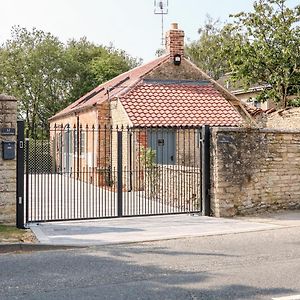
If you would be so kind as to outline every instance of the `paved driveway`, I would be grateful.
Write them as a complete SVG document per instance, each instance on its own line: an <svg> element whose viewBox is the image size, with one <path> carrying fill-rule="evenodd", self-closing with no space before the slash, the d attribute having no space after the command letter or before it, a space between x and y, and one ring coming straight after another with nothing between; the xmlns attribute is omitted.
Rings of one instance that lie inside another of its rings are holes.
<svg viewBox="0 0 300 300"><path fill-rule="evenodd" d="M300 212L297 211L284 214L276 218L272 217L256 218L230 219L206 217L195 215L174 215L147 217L121 218L115 219L105 219L93 221L76 221L32 224L30 227L36 235L41 243L55 245L97 245L112 244L158 240L215 235L234 233L258 231L295 226L300 226Z"/></svg>

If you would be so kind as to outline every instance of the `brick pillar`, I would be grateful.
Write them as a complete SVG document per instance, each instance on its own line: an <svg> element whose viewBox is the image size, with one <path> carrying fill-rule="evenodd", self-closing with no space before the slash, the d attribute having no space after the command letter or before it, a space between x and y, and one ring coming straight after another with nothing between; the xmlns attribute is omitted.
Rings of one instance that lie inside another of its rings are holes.
<svg viewBox="0 0 300 300"><path fill-rule="evenodd" d="M3 141L10 141L16 142L16 134L12 133L17 131L17 102L15 98L1 94L0 95L0 223L15 224L16 222L16 158L12 160L3 160ZM10 131L8 135L8 131ZM9 130L12 129L13 131Z"/></svg>

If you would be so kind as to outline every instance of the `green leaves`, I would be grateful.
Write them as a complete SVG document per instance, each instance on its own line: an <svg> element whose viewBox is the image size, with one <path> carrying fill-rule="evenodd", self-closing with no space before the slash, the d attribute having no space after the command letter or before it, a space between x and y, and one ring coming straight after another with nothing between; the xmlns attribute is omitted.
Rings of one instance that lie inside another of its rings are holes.
<svg viewBox="0 0 300 300"><path fill-rule="evenodd" d="M214 78L217 79L229 71L231 75L231 81L237 82L243 85L246 89L251 85L267 85L270 87L259 96L260 100L272 99L282 107L289 105L289 96L291 95L300 97L300 5L294 8L290 8L286 6L286 0L259 0L254 2L253 7L253 11L248 13L242 12L235 15L230 15L233 19L232 23L221 26L220 22L208 18L207 22L199 31L200 35L199 40L190 44L187 48L187 53L196 64Z"/></svg>
<svg viewBox="0 0 300 300"><path fill-rule="evenodd" d="M78 41L70 40L66 45L59 41L55 36L36 29L29 31L27 29L19 27L12 27L11 39L7 40L0 48L0 90L5 93L13 95L19 99L18 106L20 117L25 118L27 125L31 131L38 127L43 127L47 126L48 118L71 103L84 94L104 81L108 80L121 73L128 70L141 62L131 57L124 52L110 47L99 46L92 43L83 38Z"/></svg>
<svg viewBox="0 0 300 300"><path fill-rule="evenodd" d="M266 83L270 85L270 89L263 91L262 99L270 98L276 102L282 107L288 106L288 97L291 86L300 86L300 76L299 72L300 64L300 36L299 19L300 21L299 6L293 9L286 7L286 0L259 0L254 3L254 11L250 13L242 13L233 16L234 18L233 29L245 36L245 42L238 46L234 45L234 56L227 52L230 65L234 80L240 80L246 85L261 83Z"/></svg>
<svg viewBox="0 0 300 300"><path fill-rule="evenodd" d="M227 32L226 32L221 29L221 25L219 21L214 21L211 17L207 16L207 20L203 27L198 30L199 34L199 40L191 43L186 47L186 52L193 62L212 77L216 79L220 78L223 75L229 70L229 66L227 60L223 59L222 55L223 51L224 43L229 39L230 41L231 35Z"/></svg>

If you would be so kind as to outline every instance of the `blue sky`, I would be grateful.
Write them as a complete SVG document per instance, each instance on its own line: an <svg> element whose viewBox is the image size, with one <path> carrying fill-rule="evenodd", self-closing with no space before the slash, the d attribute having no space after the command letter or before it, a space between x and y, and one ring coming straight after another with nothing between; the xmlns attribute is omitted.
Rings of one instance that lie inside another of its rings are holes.
<svg viewBox="0 0 300 300"><path fill-rule="evenodd" d="M1 0L0 5L1 16L0 21L0 44L10 36L10 30L13 25L18 25L30 29L34 27L50 32L58 37L64 42L71 38L79 38L83 36L96 43L106 45L113 43L115 47L125 50L131 55L147 61L155 57L155 51L160 48L161 38L161 21L160 16L154 14L154 0L55 0ZM179 23L179 27L185 31L186 39L193 40L197 39L197 30L204 22L207 14L224 21L228 20L228 14L243 11L251 11L253 0L169 0L169 13L165 18L165 30L170 27L170 23L175 22ZM288 5L292 7L299 4L299 0L287 0Z"/></svg>

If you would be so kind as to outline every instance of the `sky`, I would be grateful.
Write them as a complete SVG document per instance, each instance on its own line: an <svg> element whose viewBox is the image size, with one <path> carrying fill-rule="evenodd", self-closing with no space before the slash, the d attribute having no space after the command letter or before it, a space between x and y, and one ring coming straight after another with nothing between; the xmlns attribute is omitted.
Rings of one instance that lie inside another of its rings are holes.
<svg viewBox="0 0 300 300"><path fill-rule="evenodd" d="M156 50L161 48L161 17L154 14L154 0L37 0L0 0L0 44L10 37L11 26L19 25L28 29L36 28L51 33L56 36L63 42L73 38L78 39L84 36L90 41L107 46L111 43L117 48L124 50L133 57L141 58L146 62L154 58ZM197 31L200 26L204 24L207 14L215 19L219 18L224 22L229 19L228 15L244 11L251 11L253 0L168 0L168 15L164 17L165 31L170 28L170 24L174 22L179 23L179 28L184 30L186 42L196 40L198 36ZM293 7L299 4L300 0L287 0L288 6Z"/></svg>

